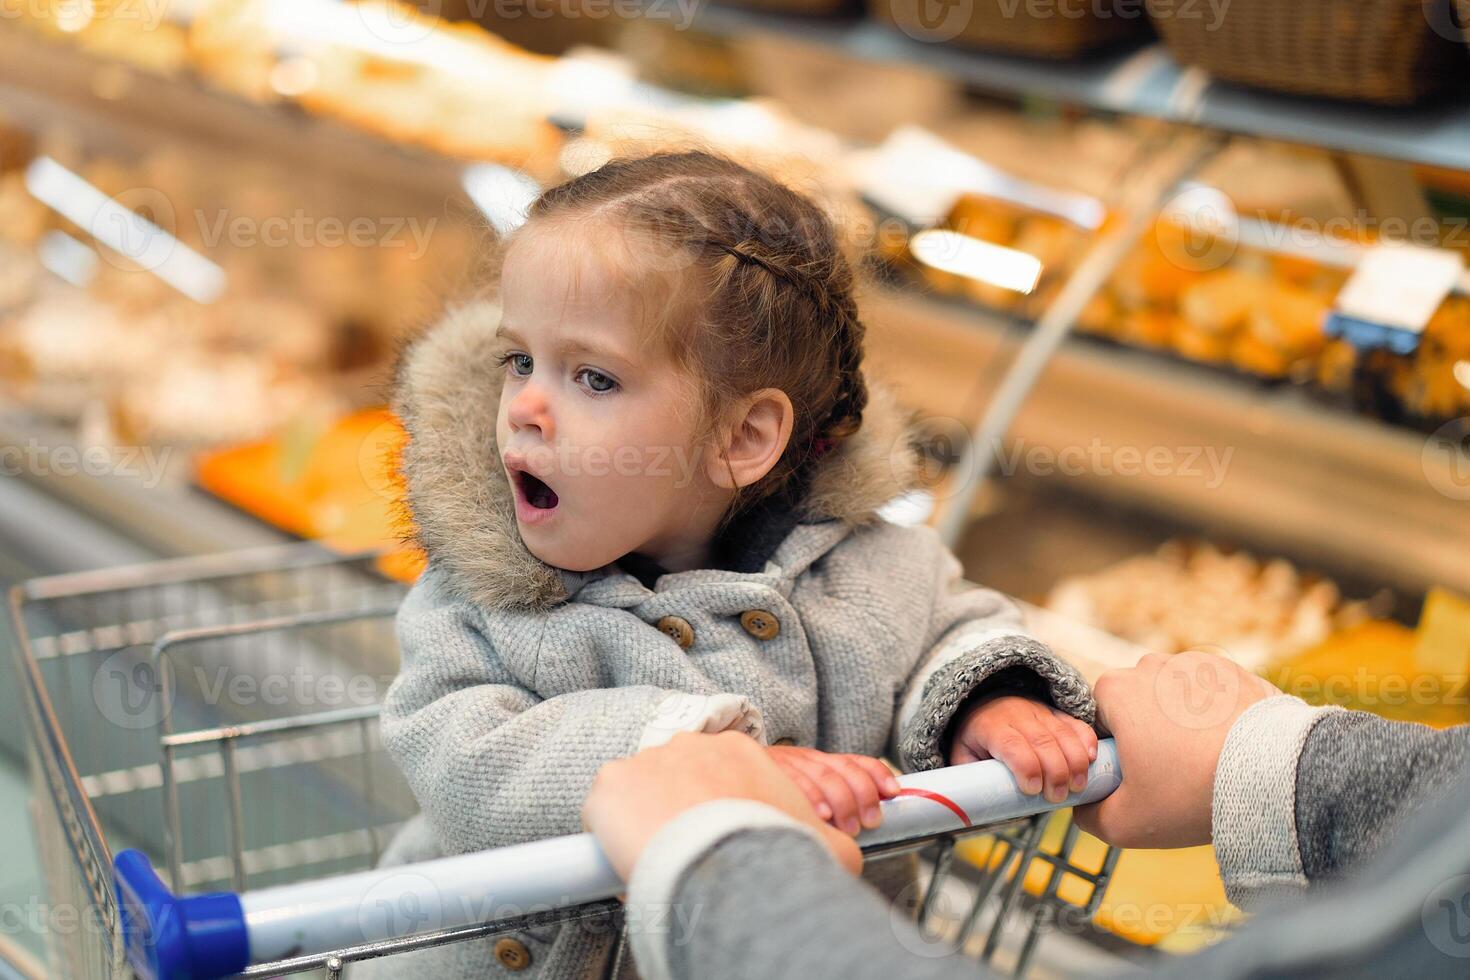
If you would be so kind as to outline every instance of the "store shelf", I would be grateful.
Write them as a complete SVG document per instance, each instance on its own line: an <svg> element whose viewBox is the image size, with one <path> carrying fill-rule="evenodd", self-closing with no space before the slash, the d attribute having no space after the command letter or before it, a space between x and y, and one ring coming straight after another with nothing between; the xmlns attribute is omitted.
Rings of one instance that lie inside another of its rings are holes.
<svg viewBox="0 0 1470 980"><path fill-rule="evenodd" d="M1470 102L1444 103L1413 109L1385 108L1271 94L1216 82L1201 70L1180 68L1161 45L1145 45L1071 64L980 52L912 39L895 28L871 20L829 21L707 4L698 8L694 28L718 36L738 37L749 32L773 32L811 44L837 49L857 59L912 65L943 74L971 86L1000 95L1044 98L1085 108L1151 117L1349 152L1470 171Z"/></svg>
<svg viewBox="0 0 1470 980"><path fill-rule="evenodd" d="M296 172L331 177L346 186L377 193L388 191L440 211L447 196L464 196L459 184L465 164L423 150L394 144L328 119L315 117L288 105L263 105L211 88L192 78L165 78L89 54L72 45L48 40L0 18L0 101L5 117L43 130L58 122L74 122L90 139L145 149L156 142L185 140L240 159L265 159Z"/></svg>
<svg viewBox="0 0 1470 980"><path fill-rule="evenodd" d="M48 564L47 573L135 562L164 555L169 557L245 549L287 542L294 539L193 488L187 481L187 453L169 453L166 479L119 474L93 474L80 467L37 466L10 477L0 489L0 539ZM55 447L75 445L70 432L18 412L0 412L0 446L24 447L46 461Z"/></svg>
<svg viewBox="0 0 1470 980"><path fill-rule="evenodd" d="M1059 351L1016 421L1008 450L1014 460L1056 459L1060 452L1164 452L1178 466L1167 472L1126 472L1105 462L1076 475L1053 473L1048 476L1082 492L1161 515L1313 567L1362 571L1368 562L1380 584L1418 594L1437 584L1470 594L1470 507L1437 490L1426 473L1425 436L1318 404L1297 387L1241 384L1205 368L1076 336ZM901 394L929 412L959 416L964 423L985 400L1023 337L1011 323L979 311L913 292L873 294L865 312L874 369L897 384ZM1227 460L1222 479L1211 485L1205 451Z"/></svg>

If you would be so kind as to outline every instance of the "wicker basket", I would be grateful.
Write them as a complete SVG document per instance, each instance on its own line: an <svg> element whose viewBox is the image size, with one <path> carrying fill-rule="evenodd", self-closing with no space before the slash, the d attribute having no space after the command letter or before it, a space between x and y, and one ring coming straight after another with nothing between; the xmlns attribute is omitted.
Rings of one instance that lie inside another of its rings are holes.
<svg viewBox="0 0 1470 980"><path fill-rule="evenodd" d="M1407 105L1450 86L1470 72L1470 60L1455 34L1450 2L1468 5L1466 0L1233 0L1218 18L1209 4L1192 0L1147 0L1152 21L1179 62L1202 67L1221 79L1294 94L1356 100L1388 105Z"/></svg>
<svg viewBox="0 0 1470 980"><path fill-rule="evenodd" d="M940 42L1037 57L1069 59L1127 40L1150 36L1150 29L1142 7L1136 0L866 0L871 17L893 25L917 41Z"/></svg>

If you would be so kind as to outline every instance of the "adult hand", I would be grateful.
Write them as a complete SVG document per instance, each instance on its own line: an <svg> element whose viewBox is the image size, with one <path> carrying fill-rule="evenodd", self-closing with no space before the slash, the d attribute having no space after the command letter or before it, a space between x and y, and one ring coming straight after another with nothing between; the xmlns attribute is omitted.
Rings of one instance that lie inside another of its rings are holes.
<svg viewBox="0 0 1470 980"><path fill-rule="evenodd" d="M1078 826L1108 842L1125 847L1166 848L1191 846L1210 843L1213 784L1220 755L1231 727L1248 706L1280 692L1268 682L1221 656L1190 650L1173 656L1149 653L1133 668L1105 672L1094 687L1099 725L1114 735L1123 773L1122 785L1104 801L1075 809Z"/></svg>
<svg viewBox="0 0 1470 980"><path fill-rule="evenodd" d="M853 874L861 869L861 852L853 839L819 819L803 792L781 771L763 746L742 733L728 732L712 735L681 733L665 744L603 765L581 809L584 826L596 836L607 858L625 882L650 841L663 826L693 806L720 799L747 799L769 804L814 829L836 859Z"/></svg>

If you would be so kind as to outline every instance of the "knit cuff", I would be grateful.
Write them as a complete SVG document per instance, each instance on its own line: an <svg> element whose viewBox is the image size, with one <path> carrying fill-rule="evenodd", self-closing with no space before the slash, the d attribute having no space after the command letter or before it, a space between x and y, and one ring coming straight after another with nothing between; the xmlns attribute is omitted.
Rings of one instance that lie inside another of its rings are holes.
<svg viewBox="0 0 1470 980"><path fill-rule="evenodd" d="M688 871L710 851L732 835L752 830L773 829L796 831L820 841L815 831L773 806L752 800L720 799L694 806L663 826L648 843L631 873L627 895L626 916L631 924L627 933L643 980L671 980L667 945L673 940L672 923L687 920L697 910L685 910L688 915L675 915L673 905L678 887Z"/></svg>
<svg viewBox="0 0 1470 980"><path fill-rule="evenodd" d="M1090 724L1094 721L1096 707L1086 681L1075 668L1055 655L1046 645L1029 636L1008 630L1003 635L977 638L962 636L950 641L933 660L940 662L922 686L916 707L900 713L897 725L897 756L904 771L935 769L946 764L944 741L949 728L964 702L1003 672L1013 677L1017 668L1035 674L1053 707ZM910 696L921 686L916 682L910 688ZM953 649L958 641L964 641L960 649Z"/></svg>
<svg viewBox="0 0 1470 980"><path fill-rule="evenodd" d="M1298 760L1312 727L1328 712L1341 709L1312 707L1293 696L1279 695L1256 703L1239 716L1227 735L1216 770L1212 798L1212 841L1228 900L1246 910L1303 893L1309 885L1302 866L1295 819Z"/></svg>

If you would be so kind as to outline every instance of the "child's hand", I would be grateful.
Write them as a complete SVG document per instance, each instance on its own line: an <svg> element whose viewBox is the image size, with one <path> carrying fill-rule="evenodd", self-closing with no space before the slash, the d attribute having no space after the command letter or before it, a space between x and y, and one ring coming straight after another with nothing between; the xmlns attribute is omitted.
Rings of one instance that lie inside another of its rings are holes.
<svg viewBox="0 0 1470 980"><path fill-rule="evenodd" d="M821 818L844 832L856 836L862 828L875 829L881 822L879 801L897 796L900 786L892 773L881 760L860 755L828 753L813 749L783 746L769 746L767 750L780 768L805 794Z"/></svg>
<svg viewBox="0 0 1470 980"><path fill-rule="evenodd" d="M1085 787L1089 765L1097 757L1097 735L1089 725L1047 705L1022 696L1002 695L980 701L961 716L950 749L950 764L955 765L995 758L1007 764L1023 793L1033 795L1045 790L1045 799L1054 803Z"/></svg>

